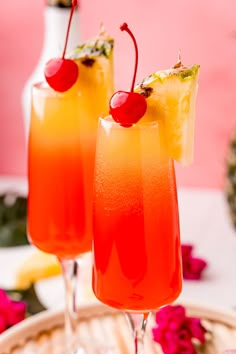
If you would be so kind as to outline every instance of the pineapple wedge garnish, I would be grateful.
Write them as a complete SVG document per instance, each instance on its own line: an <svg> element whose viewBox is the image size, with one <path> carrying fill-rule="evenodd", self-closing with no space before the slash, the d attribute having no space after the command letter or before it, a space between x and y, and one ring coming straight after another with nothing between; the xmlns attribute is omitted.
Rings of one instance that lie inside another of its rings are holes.
<svg viewBox="0 0 236 354"><path fill-rule="evenodd" d="M141 121L151 121L156 120L160 122L160 125L163 129L168 148L169 155L175 160L183 165L188 165L193 162L194 142L194 135L195 117L197 90L198 86L199 69L199 65L195 65L186 67L179 62L174 67L168 70L158 71L144 79L140 84L136 86L135 91L144 95L147 99L147 103L148 107L145 115Z"/></svg>
<svg viewBox="0 0 236 354"><path fill-rule="evenodd" d="M49 254L36 250L22 263L19 266L16 273L15 284L16 289L26 289L32 284L40 280L61 274L61 268L56 256Z"/></svg>
<svg viewBox="0 0 236 354"><path fill-rule="evenodd" d="M75 48L71 53L68 53L67 57L74 60L79 67L79 76L75 85L66 94L73 94L83 96L83 100L80 100L80 104L86 107L81 107L81 110L86 110L95 116L97 125L97 117L108 114L109 106L109 100L114 92L114 62L113 58L114 40L111 36L108 35L103 26L102 25L99 35L94 38L89 40Z"/></svg>

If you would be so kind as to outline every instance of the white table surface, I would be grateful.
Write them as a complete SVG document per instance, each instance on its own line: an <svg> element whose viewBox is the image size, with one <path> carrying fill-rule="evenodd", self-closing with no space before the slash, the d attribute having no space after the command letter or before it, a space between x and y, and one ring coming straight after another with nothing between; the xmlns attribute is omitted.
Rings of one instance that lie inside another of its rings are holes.
<svg viewBox="0 0 236 354"><path fill-rule="evenodd" d="M233 228L230 221L227 206L223 192L219 190L195 189L185 189L181 188L178 193L179 199L180 220L182 243L192 243L194 246L194 254L207 260L208 266L204 273L203 279L199 281L184 281L183 290L179 300L187 302L212 306L221 309L228 309L236 308L236 232ZM35 250L32 246L26 246L9 249L0 248L0 287L10 287L14 285L14 275L18 265L30 254ZM63 282L61 276L50 278L51 279L41 281L36 284L36 289L41 300L48 308L62 308L64 300ZM90 255L88 255L85 261L81 271L83 275L80 286L81 290L79 294L81 304L95 300L90 287ZM7 190L15 190L23 194L27 193L27 187L24 179L18 179L0 178L0 192Z"/></svg>

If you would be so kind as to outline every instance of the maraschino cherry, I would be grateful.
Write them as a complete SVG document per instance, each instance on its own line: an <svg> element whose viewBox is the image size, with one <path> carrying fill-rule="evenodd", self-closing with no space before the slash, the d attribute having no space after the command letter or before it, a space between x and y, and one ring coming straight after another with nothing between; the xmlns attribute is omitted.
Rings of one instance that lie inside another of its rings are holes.
<svg viewBox="0 0 236 354"><path fill-rule="evenodd" d="M110 113L115 121L121 125L125 127L129 127L138 122L144 115L146 111L147 107L146 99L140 94L134 92L134 87L136 78L138 62L138 49L136 39L131 31L128 27L127 23L125 23L120 27L121 31L126 31L131 37L133 41L135 48L135 67L134 72L133 79L130 92L122 91L118 91L114 93L110 100Z"/></svg>
<svg viewBox="0 0 236 354"><path fill-rule="evenodd" d="M63 53L61 58L54 58L49 60L46 64L44 71L45 78L49 85L56 91L60 92L64 92L70 89L75 83L78 77L79 71L77 64L73 60L64 58L65 56L68 40L71 23L72 18L74 10L77 5L77 0L72 0L72 5L68 24L65 43Z"/></svg>

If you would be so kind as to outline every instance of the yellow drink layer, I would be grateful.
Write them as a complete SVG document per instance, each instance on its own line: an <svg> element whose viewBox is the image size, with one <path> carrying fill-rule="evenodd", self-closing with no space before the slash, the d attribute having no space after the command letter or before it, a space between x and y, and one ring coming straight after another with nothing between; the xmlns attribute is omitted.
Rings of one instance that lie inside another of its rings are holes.
<svg viewBox="0 0 236 354"><path fill-rule="evenodd" d="M148 108L144 118L140 121L150 121L154 119L162 122L167 142L169 155L178 162L184 165L192 164L194 149L194 133L195 121L196 101L198 84L199 70L199 65L195 65L190 67L185 67L177 64L174 68L157 72L144 79L142 83L136 86L135 91L144 95L147 99Z"/></svg>
<svg viewBox="0 0 236 354"><path fill-rule="evenodd" d="M34 93L32 99L31 129L30 133L33 138L35 148L39 143L39 148L45 150L49 147L51 148L61 146L69 145L73 144L73 140L78 138L79 127L81 123L83 115L85 115L85 111L80 113L79 106L80 106L79 101L81 102L81 106L83 106L83 99L80 100L74 95L69 94L69 91L65 93L57 93L49 87L44 86L42 84L33 88ZM87 124L89 124L94 118L88 115Z"/></svg>
<svg viewBox="0 0 236 354"><path fill-rule="evenodd" d="M139 194L145 190L147 194L151 194L155 184L157 193L164 193L168 171L168 164L172 163L170 158L168 152L163 131L158 122L154 122L141 125L134 125L133 127L125 128L116 123L112 122L112 118L107 118L100 123L105 127L99 130L98 140L97 145L96 176L103 176L100 181L96 180L97 185L102 189L106 184L106 193L110 198L105 197L111 202L111 208L115 200L116 204L120 202L127 206L136 198L126 198L127 193L134 191ZM157 186L161 187L158 191ZM114 195L117 191L118 195ZM109 185L111 189L109 192Z"/></svg>

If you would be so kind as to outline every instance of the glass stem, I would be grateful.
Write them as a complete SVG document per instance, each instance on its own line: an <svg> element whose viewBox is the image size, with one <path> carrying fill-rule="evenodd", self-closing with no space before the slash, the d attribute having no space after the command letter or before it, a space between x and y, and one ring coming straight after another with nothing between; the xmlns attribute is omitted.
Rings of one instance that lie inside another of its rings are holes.
<svg viewBox="0 0 236 354"><path fill-rule="evenodd" d="M80 259L59 259L62 270L65 286L65 334L67 339L71 340L75 336L77 323L77 302L76 302L78 287L79 265Z"/></svg>
<svg viewBox="0 0 236 354"><path fill-rule="evenodd" d="M132 332L134 340L134 346L135 350L134 353L137 354L144 354L144 340L145 332L148 320L149 317L151 313L147 313L126 313L126 316L131 327Z"/></svg>

